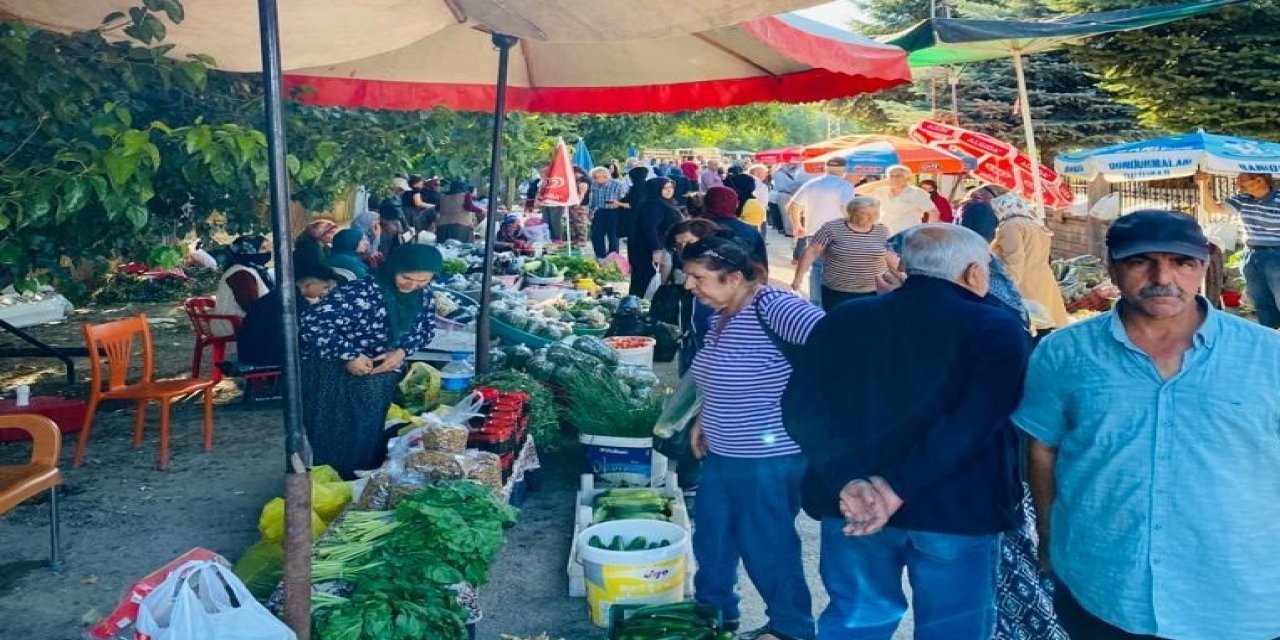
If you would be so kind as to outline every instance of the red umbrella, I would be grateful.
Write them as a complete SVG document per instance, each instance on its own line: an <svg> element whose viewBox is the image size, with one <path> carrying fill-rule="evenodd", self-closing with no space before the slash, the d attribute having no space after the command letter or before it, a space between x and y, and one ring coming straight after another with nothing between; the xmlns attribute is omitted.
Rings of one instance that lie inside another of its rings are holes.
<svg viewBox="0 0 1280 640"><path fill-rule="evenodd" d="M800 145L794 145L761 151L754 154L754 159L759 162L769 164L778 164L796 162L804 158L804 146Z"/></svg>
<svg viewBox="0 0 1280 640"><path fill-rule="evenodd" d="M570 207L580 203L581 199L568 148L562 138L557 138L551 161L540 184L538 200L544 207ZM567 233L571 233L567 218L562 225ZM572 247L572 238L570 234L567 238ZM568 217L567 209L560 214ZM552 210L548 215L557 215Z"/></svg>
<svg viewBox="0 0 1280 640"><path fill-rule="evenodd" d="M1031 158L1013 146L989 135L938 122L926 120L915 124L908 133L913 139L948 150L955 151L974 157L978 162L971 172L978 178L1013 191L1034 203L1038 196ZM1059 175L1047 166L1038 165L1040 194L1046 207L1061 209L1071 205L1075 197L1071 189Z"/></svg>
<svg viewBox="0 0 1280 640"><path fill-rule="evenodd" d="M910 80L904 51L794 14L782 14L695 33L648 40L597 42L564 42L525 40L511 50L506 106L510 110L552 113L627 113L664 112L723 107L769 101L804 102L848 96L890 88ZM353 61L290 71L285 77L286 89L302 88L298 100L314 105L420 111L440 106L469 111L494 109L496 65L490 33L454 24L403 48Z"/></svg>

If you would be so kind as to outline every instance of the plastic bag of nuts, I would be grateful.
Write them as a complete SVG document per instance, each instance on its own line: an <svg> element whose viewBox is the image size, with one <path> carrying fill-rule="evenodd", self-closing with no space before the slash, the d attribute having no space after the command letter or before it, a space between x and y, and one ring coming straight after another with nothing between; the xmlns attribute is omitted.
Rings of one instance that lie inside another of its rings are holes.
<svg viewBox="0 0 1280 640"><path fill-rule="evenodd" d="M415 475L429 482L463 479L465 475L461 462L461 457L455 454L437 451L416 451L406 456L404 462L404 468L407 473Z"/></svg>
<svg viewBox="0 0 1280 640"><path fill-rule="evenodd" d="M501 459L497 454L489 452L471 449L466 451L462 458L462 465L466 478L480 483L491 489L496 494L500 494L503 488Z"/></svg>
<svg viewBox="0 0 1280 640"><path fill-rule="evenodd" d="M447 424L437 421L429 420L427 425L422 430L422 446L424 450L443 452L453 454L463 454L467 448L470 431L468 427L464 425Z"/></svg>

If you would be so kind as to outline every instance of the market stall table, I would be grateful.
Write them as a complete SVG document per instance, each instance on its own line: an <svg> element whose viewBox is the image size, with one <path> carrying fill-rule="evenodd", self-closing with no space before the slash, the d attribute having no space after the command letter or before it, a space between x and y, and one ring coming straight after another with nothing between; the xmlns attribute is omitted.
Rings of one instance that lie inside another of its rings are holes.
<svg viewBox="0 0 1280 640"><path fill-rule="evenodd" d="M46 417L54 421L63 434L76 433L82 429L86 406L83 400L63 398L52 396L37 396L31 398L29 404L20 407L13 399L0 399L0 415L23 414L34 414ZM0 443L30 440L28 433L19 429L0 429Z"/></svg>
<svg viewBox="0 0 1280 640"><path fill-rule="evenodd" d="M33 295L17 294L9 290L3 293L4 304L0 304L0 329L17 337L32 346L26 348L8 346L0 347L0 358L21 358L44 357L59 359L65 365L68 384L74 384L76 380L73 357L87 357L87 350L83 347L59 347L47 344L22 329L63 320L72 306L64 297L57 293L43 292Z"/></svg>

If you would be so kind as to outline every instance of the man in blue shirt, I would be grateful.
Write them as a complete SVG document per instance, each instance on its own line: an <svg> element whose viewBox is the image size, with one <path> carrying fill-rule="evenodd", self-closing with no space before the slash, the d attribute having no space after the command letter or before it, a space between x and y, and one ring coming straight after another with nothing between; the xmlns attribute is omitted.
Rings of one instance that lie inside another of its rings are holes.
<svg viewBox="0 0 1280 640"><path fill-rule="evenodd" d="M1107 233L1110 276L1123 295L1114 311L1055 332L1041 343L1031 358L1023 400L1012 420L1033 438L1029 458L1043 560L1059 580L1054 602L1061 624L1076 639L1265 640L1280 635L1280 334L1216 310L1195 293L1207 269L1208 242L1193 218L1166 211L1141 211L1119 218Z"/></svg>
<svg viewBox="0 0 1280 640"><path fill-rule="evenodd" d="M619 220L619 213L626 190L626 185L620 180L612 179L608 170L603 167L595 167L590 173L593 183L589 191L589 209L592 215L590 232L593 249L597 259L602 259L611 253L616 253L620 251Z"/></svg>
<svg viewBox="0 0 1280 640"><path fill-rule="evenodd" d="M924 224L902 233L902 263L909 275L902 287L888 294L850 301L834 309L814 330L795 364L784 402L787 431L805 453L809 468L802 491L806 513L822 520L821 576L832 601L819 620L819 638L834 640L890 640L908 607L901 580L904 567L911 583L917 639L989 640L993 633L1000 533L1017 525L1021 490L1016 471L1016 435L1008 420L1019 399L1030 339L1016 314L987 299L991 262L988 244L974 232L953 224Z"/></svg>

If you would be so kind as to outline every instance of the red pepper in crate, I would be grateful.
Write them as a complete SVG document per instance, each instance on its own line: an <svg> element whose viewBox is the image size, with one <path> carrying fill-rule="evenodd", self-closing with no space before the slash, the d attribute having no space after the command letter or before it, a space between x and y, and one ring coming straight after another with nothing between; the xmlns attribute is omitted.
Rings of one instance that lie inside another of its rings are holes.
<svg viewBox="0 0 1280 640"><path fill-rule="evenodd" d="M467 446L500 455L514 451L515 439L516 422L508 417L496 417L491 416L480 430L470 432Z"/></svg>
<svg viewBox="0 0 1280 640"><path fill-rule="evenodd" d="M495 402L505 395L497 389L490 387L476 387L474 390L475 393L479 393L486 404Z"/></svg>

